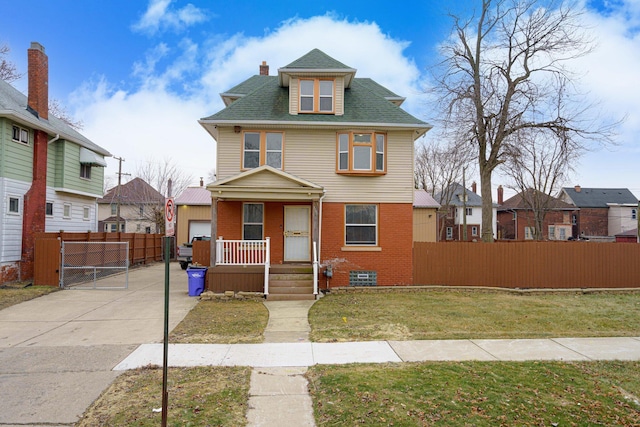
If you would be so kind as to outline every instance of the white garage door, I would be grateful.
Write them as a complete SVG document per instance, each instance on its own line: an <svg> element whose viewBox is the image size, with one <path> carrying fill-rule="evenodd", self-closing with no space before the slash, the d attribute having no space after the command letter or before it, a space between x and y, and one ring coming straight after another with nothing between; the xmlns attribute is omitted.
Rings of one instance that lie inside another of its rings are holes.
<svg viewBox="0 0 640 427"><path fill-rule="evenodd" d="M189 241L191 241L193 237L198 236L211 236L211 225L210 221L191 221L189 224Z"/></svg>

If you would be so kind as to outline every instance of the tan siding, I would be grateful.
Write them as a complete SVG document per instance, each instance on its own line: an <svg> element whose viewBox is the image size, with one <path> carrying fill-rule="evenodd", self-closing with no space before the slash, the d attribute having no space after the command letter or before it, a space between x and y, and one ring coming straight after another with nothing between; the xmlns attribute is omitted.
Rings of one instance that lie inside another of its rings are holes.
<svg viewBox="0 0 640 427"><path fill-rule="evenodd" d="M289 113L293 115L298 115L298 105L299 83L299 78L291 78L290 81L289 92L290 96L289 101Z"/></svg>
<svg viewBox="0 0 640 427"><path fill-rule="evenodd" d="M181 205L177 207L176 228L176 241L179 245L188 241L189 235L189 222L193 220L202 220L211 221L211 206L193 206Z"/></svg>
<svg viewBox="0 0 640 427"><path fill-rule="evenodd" d="M436 242L437 227L436 220L436 209L429 208L425 209L422 208L418 209L414 208L413 213L413 242Z"/></svg>
<svg viewBox="0 0 640 427"><path fill-rule="evenodd" d="M234 133L233 128L229 127L230 128L220 128L219 133L219 140L217 144L218 155L217 158L218 168L217 172L219 180L227 178L236 175L240 173L241 161L241 137L242 133Z"/></svg>
<svg viewBox="0 0 640 427"><path fill-rule="evenodd" d="M335 84L335 112L336 116L344 115L344 77L337 77Z"/></svg>

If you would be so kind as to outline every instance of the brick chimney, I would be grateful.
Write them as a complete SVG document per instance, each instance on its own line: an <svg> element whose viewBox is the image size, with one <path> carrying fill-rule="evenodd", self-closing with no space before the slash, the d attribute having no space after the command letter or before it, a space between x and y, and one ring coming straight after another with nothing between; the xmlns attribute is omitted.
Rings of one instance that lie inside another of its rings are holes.
<svg viewBox="0 0 640 427"><path fill-rule="evenodd" d="M48 58L45 53L45 49L39 42L32 42L31 46L28 50L28 106L37 113L39 117L48 120Z"/></svg>
<svg viewBox="0 0 640 427"><path fill-rule="evenodd" d="M259 68L260 74L261 75L268 76L269 74L269 66L268 66L266 61L262 61L262 63Z"/></svg>
<svg viewBox="0 0 640 427"><path fill-rule="evenodd" d="M200 177L200 187L203 187L204 185L203 177Z"/></svg>
<svg viewBox="0 0 640 427"><path fill-rule="evenodd" d="M504 204L504 197L503 188L500 184L497 189L497 203L500 205Z"/></svg>
<svg viewBox="0 0 640 427"><path fill-rule="evenodd" d="M581 187L580 185L576 185L574 188L575 192L580 193L581 191Z"/></svg>
<svg viewBox="0 0 640 427"><path fill-rule="evenodd" d="M23 202L22 250L20 266L20 280L26 280L33 278L35 238L36 233L45 232L45 217L47 162L48 141L49 137L48 133L36 128L33 132L33 146L32 177L31 186L24 195ZM28 54L28 109L42 119L48 119L48 60L44 48L40 43L32 42Z"/></svg>
<svg viewBox="0 0 640 427"><path fill-rule="evenodd" d="M473 180L472 187L472 191L473 193L477 193L477 183L474 181Z"/></svg>

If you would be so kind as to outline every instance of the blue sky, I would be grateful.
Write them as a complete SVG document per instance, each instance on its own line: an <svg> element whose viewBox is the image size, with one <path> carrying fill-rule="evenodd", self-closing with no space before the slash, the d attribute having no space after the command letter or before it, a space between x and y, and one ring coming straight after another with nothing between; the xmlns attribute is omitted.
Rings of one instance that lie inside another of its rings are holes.
<svg viewBox="0 0 640 427"><path fill-rule="evenodd" d="M43 44L49 57L50 97L57 99L84 125L82 132L116 156L125 157L124 170L133 174L139 165L169 159L193 176L194 185L215 166L215 143L196 122L224 107L218 94L256 73L262 60L270 64L271 74L316 47L358 71L357 77L370 77L408 99L403 107L420 119L432 119L423 91L428 79L427 69L437 60L437 45L448 36L451 25L447 12L469 17L480 1L416 1L392 2L334 1L299 2L150 0L146 1L0 0L0 42L11 46L10 58L21 71L26 71L26 51L32 40ZM590 153L581 162L569 185L579 184L585 187L627 187L640 196L639 148L640 118L640 0L601 0L588 2L584 19L598 44L594 53L575 65L583 73L583 85L599 102L605 114L628 118L620 129L619 146ZM115 184L116 160L109 159L106 173ZM13 84L26 93L26 77ZM502 183L499 175L493 178L494 188Z"/></svg>

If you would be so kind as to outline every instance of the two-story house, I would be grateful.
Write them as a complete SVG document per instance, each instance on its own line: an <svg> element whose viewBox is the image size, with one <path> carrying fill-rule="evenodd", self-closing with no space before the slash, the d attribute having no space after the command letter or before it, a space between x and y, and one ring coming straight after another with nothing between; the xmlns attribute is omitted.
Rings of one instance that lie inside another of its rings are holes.
<svg viewBox="0 0 640 427"><path fill-rule="evenodd" d="M476 183L474 182L470 190L459 183L453 183L447 187L444 191L437 193L434 197L442 206L438 224L439 228L439 241L461 241L465 240L465 234L464 230L466 225L466 241L479 241L481 237L482 213L482 197L476 193ZM497 205L494 204L492 210L492 232L495 237L496 231Z"/></svg>
<svg viewBox="0 0 640 427"><path fill-rule="evenodd" d="M97 230L97 210L96 199L102 195L105 162L104 157L111 155L108 151L92 142L61 120L48 112L48 58L42 45L34 42L28 50L28 92L26 96L6 82L0 79L0 283L18 280L26 280L33 277L35 234L39 232L52 231L84 232Z"/></svg>
<svg viewBox="0 0 640 427"><path fill-rule="evenodd" d="M165 197L141 178L137 177L124 184L111 188L103 197L97 200L98 206L99 230L105 232L148 233L160 233L160 227L164 222L164 211Z"/></svg>
<svg viewBox="0 0 640 427"><path fill-rule="evenodd" d="M572 236L572 219L580 209L575 206L567 203L559 199L533 189L518 193L507 200L503 200L502 186L498 190L498 202L499 206L497 214L498 228L498 238L508 240L569 240ZM540 230L536 233L536 217L542 218ZM534 210L534 206L538 214Z"/></svg>
<svg viewBox="0 0 640 427"><path fill-rule="evenodd" d="M270 264L308 264L314 262L314 252L325 273L321 286L378 285L412 285L413 152L415 140L432 127L401 109L404 99L369 78L355 78L356 70L315 49L279 70L273 77L266 62L260 66L260 73L221 94L227 108L198 121L217 142L217 165L218 181L208 186L212 197L212 272L228 254L215 253L222 247L215 243L220 238L245 241L270 239Z"/></svg>
<svg viewBox="0 0 640 427"><path fill-rule="evenodd" d="M625 188L584 188L580 186L562 188L558 197L562 200L579 208L572 219L573 231L573 237L577 238L610 237L637 228L638 198L629 190Z"/></svg>

